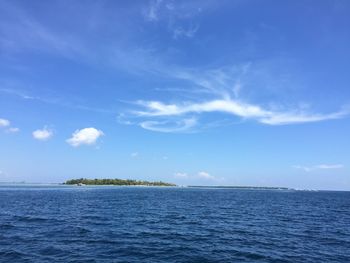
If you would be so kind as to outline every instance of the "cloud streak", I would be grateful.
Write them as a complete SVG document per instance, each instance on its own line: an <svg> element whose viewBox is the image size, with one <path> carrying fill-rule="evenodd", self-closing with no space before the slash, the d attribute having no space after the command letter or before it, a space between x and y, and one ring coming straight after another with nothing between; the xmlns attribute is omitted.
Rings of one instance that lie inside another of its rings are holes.
<svg viewBox="0 0 350 263"><path fill-rule="evenodd" d="M183 81L186 88L181 93L177 92L177 101L169 103L158 100L152 100L148 101L140 100L134 103L142 109L130 111L132 115L142 119L139 123L141 127L150 130L164 132L185 132L187 126L188 130L193 130L199 123L199 115L204 115L210 113L222 113L230 115L243 120L252 120L265 125L286 125L319 122L329 120L341 119L347 117L350 113L349 107L342 107L337 111L325 113L316 112L309 110L304 107L291 108L281 107L278 103L274 103L275 107L270 107L248 102L242 98L241 94L245 85L244 81L249 75L252 67L251 63L246 63L239 66L234 66L209 70L196 70L177 67L167 67L156 64L150 73L173 79ZM180 125L182 128L178 128L179 125L172 126L172 123L179 123L178 118L186 119L193 118L197 120L189 125ZM190 93L200 95L200 99L185 100L180 98Z"/></svg>
<svg viewBox="0 0 350 263"><path fill-rule="evenodd" d="M350 113L346 109L337 112L325 114L314 113L310 113L302 111L275 111L263 108L261 106L247 103L238 100L230 99L219 99L217 100L213 100L197 103L190 102L179 104L166 104L159 101L141 101L137 103L145 109L144 111L133 111L137 116L142 117L179 116L189 114L198 114L214 112L218 112L225 113L246 119L252 119L264 124L273 125L281 125L314 122L342 118L348 115Z"/></svg>
<svg viewBox="0 0 350 263"><path fill-rule="evenodd" d="M174 177L179 178L187 178L190 176L186 173L182 172L176 172L174 175Z"/></svg>
<svg viewBox="0 0 350 263"><path fill-rule="evenodd" d="M20 129L16 127L11 127L5 130L7 131L5 132L10 133L16 133L20 131Z"/></svg>
<svg viewBox="0 0 350 263"><path fill-rule="evenodd" d="M198 177L203 179L212 180L216 180L216 177L215 177L211 175L207 172L202 171L198 173L197 176Z"/></svg>
<svg viewBox="0 0 350 263"><path fill-rule="evenodd" d="M34 96L30 95L25 92L16 89L10 88L12 89L6 88L0 88L0 92L3 93L17 97L24 100L41 102L42 103L47 104L56 105L60 107L68 108L77 110L94 112L98 113L109 114L115 113L115 111L109 109L93 107L84 105L81 105L74 102L69 102L65 97L64 99L60 97L50 98L45 97L41 96Z"/></svg>
<svg viewBox="0 0 350 263"><path fill-rule="evenodd" d="M178 40L181 38L190 38L194 37L199 28L199 23L193 23L193 19L201 13L205 4L202 2L194 3L190 4L177 2L173 2L160 0L154 0L149 3L148 7L144 11L144 16L146 20L153 23L160 22L161 25L167 27L167 31L171 34L173 39Z"/></svg>
<svg viewBox="0 0 350 263"><path fill-rule="evenodd" d="M175 121L174 122L165 120L166 121L145 121L140 123L140 126L145 129L148 130L160 132L169 133L187 132L191 130L197 124L197 120L194 118L188 118L184 119Z"/></svg>
<svg viewBox="0 0 350 263"><path fill-rule="evenodd" d="M201 171L193 175L192 173L192 175L185 172L178 172L174 173L174 177L180 179L191 180L210 181L221 181L225 179L216 177L205 171Z"/></svg>
<svg viewBox="0 0 350 263"><path fill-rule="evenodd" d="M197 25L190 25L188 28L178 27L173 30L173 37L174 39L178 39L182 37L193 38L196 33L199 29L199 26Z"/></svg>
<svg viewBox="0 0 350 263"><path fill-rule="evenodd" d="M10 125L10 121L9 120L0 118L0 127L8 127Z"/></svg>
<svg viewBox="0 0 350 263"><path fill-rule="evenodd" d="M293 168L302 170L306 172L311 172L317 170L327 170L340 169L344 168L344 165L342 164L318 164L320 165L308 166L294 165Z"/></svg>
<svg viewBox="0 0 350 263"><path fill-rule="evenodd" d="M33 50L38 50L60 55L70 59L80 58L86 55L85 49L80 44L74 37L73 34L67 35L60 34L45 26L45 24L38 21L32 16L18 5L11 3L8 0L4 5L7 15L0 19L0 31L2 34L2 38L0 38L0 46L1 48L10 52L21 52L28 49ZM15 18L15 23L11 20Z"/></svg>

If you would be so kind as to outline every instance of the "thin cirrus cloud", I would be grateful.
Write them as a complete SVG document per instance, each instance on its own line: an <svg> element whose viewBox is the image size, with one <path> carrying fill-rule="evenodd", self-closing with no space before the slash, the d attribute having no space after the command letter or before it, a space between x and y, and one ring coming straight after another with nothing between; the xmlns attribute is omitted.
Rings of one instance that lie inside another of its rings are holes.
<svg viewBox="0 0 350 263"><path fill-rule="evenodd" d="M8 127L10 125L10 121L9 120L0 118L0 127Z"/></svg>
<svg viewBox="0 0 350 263"><path fill-rule="evenodd" d="M32 135L34 139L42 141L46 141L50 139L53 135L53 131L45 127L43 129L39 129L32 132Z"/></svg>
<svg viewBox="0 0 350 263"><path fill-rule="evenodd" d="M143 128L158 132L188 132L201 127L199 116L209 113L225 113L243 119L248 119L269 125L280 125L317 122L343 118L349 115L349 109L344 108L330 113L323 113L308 111L304 109L294 109L286 108L282 110L274 110L260 104L252 103L238 97L244 88L244 77L250 74L246 79L253 79L255 75L250 71L251 63L246 63L242 66L225 65L209 70L198 67L198 70L172 65L166 62L161 55L149 48L132 47L128 49L117 47L113 44L113 52L106 53L98 51L100 56L107 56L112 59L105 59L113 67L126 70L133 74L155 74L171 80L176 80L186 83L185 91L189 85L188 93L198 92L203 95L201 100L183 100L184 93L174 94L175 103L156 100L136 103L144 109L132 112L139 118L136 124ZM94 59L89 54L93 53L89 41L85 41L83 36L59 34L17 7L13 6L9 9L11 16L22 18L19 22L9 28L5 28L5 37L9 43L16 43L16 50L41 48L49 52L54 52L66 57L77 59L87 63L94 63ZM146 20L153 23L159 22L166 26L175 39L182 37L194 37L201 25L193 19L202 14L211 3L202 1L199 5L189 2L179 3L156 0L150 1L144 13ZM92 110L103 113L111 113L104 109L96 109L43 99L33 96L22 96L26 99L31 99L83 110Z"/></svg>
<svg viewBox="0 0 350 263"><path fill-rule="evenodd" d="M201 3L202 8L196 4L178 4L175 2L170 2L159 0L150 1L150 4L144 10L144 16L147 21L154 23L158 22L162 22L162 25L166 27L167 31L171 34L173 39L177 40L180 38L191 38L195 35L199 28L199 23L193 24L193 19L201 13L206 7L204 3Z"/></svg>
<svg viewBox="0 0 350 263"><path fill-rule="evenodd" d="M187 178L190 176L186 173L182 172L176 172L175 174L174 172L174 177L179 178Z"/></svg>
<svg viewBox="0 0 350 263"><path fill-rule="evenodd" d="M185 172L178 172L174 173L174 177L180 179L190 179L210 181L220 181L224 179L222 178L218 178L205 171L201 171L196 174L192 175Z"/></svg>
<svg viewBox="0 0 350 263"><path fill-rule="evenodd" d="M104 135L104 133L100 130L91 127L89 128L85 128L80 130L76 130L72 135L72 137L66 140L67 143L74 147L77 147L81 145L91 145L95 144L100 137Z"/></svg>
<svg viewBox="0 0 350 263"><path fill-rule="evenodd" d="M244 90L245 82L242 80L255 73L250 62L245 64L236 66L207 70L194 70L177 67L172 67L170 71L167 67L162 67L156 64L152 74L160 74L170 79L175 79L186 83L192 87L171 95L178 97L175 103L168 103L158 100L154 100L148 101L140 100L133 103L140 109L130 111L131 115L141 119L138 123L142 128L160 132L185 132L193 130L195 127L200 128L202 123L199 123L199 115L204 115L210 113L224 113L245 120L253 120L259 123L269 125L285 125L318 122L322 121L339 119L347 117L350 113L350 109L346 106L342 106L339 110L328 113L315 112L301 107L286 108L277 103L271 104L275 107L268 107L260 105L256 103L250 103L240 95ZM202 99L190 100L182 98L190 93L194 94L201 95ZM220 115L215 115L220 119Z"/></svg>
<svg viewBox="0 0 350 263"><path fill-rule="evenodd" d="M5 130L7 131L5 132L10 133L16 133L20 131L20 129L16 127L11 127Z"/></svg>
<svg viewBox="0 0 350 263"><path fill-rule="evenodd" d="M173 38L175 39L179 39L181 37L185 37L190 38L194 37L194 36L199 29L199 26L197 25L190 25L188 28L178 27L174 29L173 34Z"/></svg>
<svg viewBox="0 0 350 263"><path fill-rule="evenodd" d="M5 94L14 96L20 98L24 100L31 100L42 103L50 105L55 105L67 108L84 111L89 111L93 112L111 114L115 112L113 111L108 109L92 107L84 105L80 105L76 103L67 101L67 99L59 98L51 98L39 96L36 96L30 95L25 92L11 88L0 88L0 92Z"/></svg>
<svg viewBox="0 0 350 263"><path fill-rule="evenodd" d="M84 49L80 46L80 42L74 39L72 35L65 35L56 33L49 28L43 23L41 23L18 5L7 2L6 5L7 17L16 17L16 23L9 23L5 17L2 21L7 26L0 27L3 36L6 41L0 45L11 52L20 52L29 49L33 49L61 55L68 58L73 58L81 56ZM10 45L5 43L11 43Z"/></svg>
<svg viewBox="0 0 350 263"><path fill-rule="evenodd" d="M344 168L344 165L342 164L318 164L320 165L308 166L294 165L293 168L302 170L306 172L309 172L317 170L325 170L340 169Z"/></svg>
<svg viewBox="0 0 350 263"><path fill-rule="evenodd" d="M140 123L140 126L145 129L158 132L171 133L184 132L188 131L192 128L197 124L197 120L194 118L185 118L187 119L171 121L167 120L163 121L145 121Z"/></svg>
<svg viewBox="0 0 350 263"><path fill-rule="evenodd" d="M209 172L200 171L202 172L200 172L196 175L200 178L211 180L215 180L216 178L208 173Z"/></svg>
<svg viewBox="0 0 350 263"><path fill-rule="evenodd" d="M213 100L200 103L194 103L190 102L179 104L166 104L159 101L146 101L148 102L141 101L137 103L146 110L140 111L133 111L134 114L140 117L181 116L185 116L187 114L200 114L214 112L218 112L225 113L246 119L252 119L264 124L273 125L281 125L314 122L342 118L348 115L349 111L345 109L340 111L326 114L311 113L300 111L276 111L265 109L260 106L242 102L238 100L230 99L220 99L216 100ZM194 127L194 122L193 125L184 125L183 129ZM156 122L147 122L153 124L159 124ZM140 126L144 128L148 128L146 125Z"/></svg>
<svg viewBox="0 0 350 263"><path fill-rule="evenodd" d="M153 0L155 1L151 1L147 9L146 9L144 13L145 17L148 21L157 21L159 18L159 11L161 7L162 1L163 0Z"/></svg>

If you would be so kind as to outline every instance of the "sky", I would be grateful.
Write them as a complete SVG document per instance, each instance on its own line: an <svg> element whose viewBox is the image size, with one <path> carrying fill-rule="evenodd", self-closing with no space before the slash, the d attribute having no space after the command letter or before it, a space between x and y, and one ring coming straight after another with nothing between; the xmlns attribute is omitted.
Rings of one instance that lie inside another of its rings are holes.
<svg viewBox="0 0 350 263"><path fill-rule="evenodd" d="M146 1L31 1L0 1L0 182L27 182L60 183L73 178L115 178L173 182L182 185L227 185L280 186L304 189L350 190L350 16L350 2L346 0L298 1L211 0L175 1L158 0Z"/></svg>

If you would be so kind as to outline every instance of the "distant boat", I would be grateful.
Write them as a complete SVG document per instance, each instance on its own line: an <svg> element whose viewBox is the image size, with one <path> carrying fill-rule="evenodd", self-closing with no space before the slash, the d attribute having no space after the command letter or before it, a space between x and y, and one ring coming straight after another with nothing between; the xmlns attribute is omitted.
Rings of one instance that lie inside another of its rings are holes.
<svg viewBox="0 0 350 263"><path fill-rule="evenodd" d="M82 183L78 183L77 186L84 186L86 185Z"/></svg>

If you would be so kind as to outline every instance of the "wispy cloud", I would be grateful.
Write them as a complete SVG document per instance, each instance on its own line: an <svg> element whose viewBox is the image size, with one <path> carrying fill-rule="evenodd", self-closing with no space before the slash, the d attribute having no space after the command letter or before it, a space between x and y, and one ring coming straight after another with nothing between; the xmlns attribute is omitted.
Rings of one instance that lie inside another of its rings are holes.
<svg viewBox="0 0 350 263"><path fill-rule="evenodd" d="M224 178L220 177L221 178L212 175L209 173L205 171L201 171L195 174L189 174L185 172L178 172L174 173L174 177L179 179L194 180L207 181L218 182L224 180Z"/></svg>
<svg viewBox="0 0 350 263"><path fill-rule="evenodd" d="M20 131L20 129L16 127L11 127L5 130L7 133L16 133Z"/></svg>
<svg viewBox="0 0 350 263"><path fill-rule="evenodd" d="M185 2L172 1L156 0L152 0L144 11L144 15L146 20L154 23L161 21L163 26L167 27L168 32L172 35L173 39L186 38L191 38L195 35L199 28L199 23L194 23L193 21L196 16L201 13L205 4L202 2L195 2L188 4Z"/></svg>
<svg viewBox="0 0 350 263"><path fill-rule="evenodd" d="M83 47L79 43L72 35L66 35L60 34L48 28L43 24L38 21L18 5L9 2L2 3L7 15L0 18L0 30L1 34L0 43L1 48L10 52L20 52L27 49L38 50L58 54L67 58L72 58L80 55L85 52Z"/></svg>
<svg viewBox="0 0 350 263"><path fill-rule="evenodd" d="M6 94L17 97L21 99L31 101L35 101L46 104L50 104L55 105L61 107L79 110L84 111L88 111L92 112L110 114L115 113L115 111L108 109L103 108L93 107L72 102L69 102L65 97L64 99L60 97L56 96L55 98L46 97L42 95L43 96L32 95L27 92L13 88L0 88L0 92Z"/></svg>
<svg viewBox="0 0 350 263"><path fill-rule="evenodd" d="M196 175L200 178L206 179L209 180L216 180L216 177L213 176L207 172L202 171L200 172Z"/></svg>
<svg viewBox="0 0 350 263"><path fill-rule="evenodd" d="M252 119L264 124L273 125L281 125L314 122L342 118L348 115L349 111L345 109L337 112L325 114L314 113L310 113L299 110L300 111L275 111L263 108L261 106L247 103L238 100L230 99L219 100L213 100L200 103L187 102L180 104L167 104L157 101L149 101L147 102L141 101L137 103L147 109L144 111L134 111L135 115L142 117L177 116L189 114L197 114L213 112L218 112L225 113L246 119Z"/></svg>
<svg viewBox="0 0 350 263"><path fill-rule="evenodd" d="M338 111L327 113L314 112L311 109L300 106L284 107L276 103L266 104L271 106L261 105L249 102L243 98L242 91L244 87L244 82L241 78L246 78L249 74L251 63L246 63L239 66L235 66L206 70L196 70L177 67L167 67L156 64L152 73L164 76L173 79L184 81L190 88L177 92L177 101L170 103L158 100L150 101L137 101L134 103L142 109L130 111L132 115L144 120L139 121L141 127L149 130L165 132L183 132L187 128L193 130L194 126L199 125L198 119L199 115L203 115L209 113L224 113L245 120L253 120L265 125L282 125L308 123L339 119L346 117L350 114L350 108L342 106ZM198 96L196 100L183 100L185 94L196 90ZM184 120L188 120L189 118L197 120L189 124L185 125ZM175 126L168 130L167 128L171 123L175 123ZM178 121L179 117L184 121Z"/></svg>
<svg viewBox="0 0 350 263"><path fill-rule="evenodd" d="M174 39L178 39L182 37L193 38L196 33L199 29L199 26L197 25L191 25L187 27L189 28L180 27L182 26L176 27L173 31L173 37Z"/></svg>
<svg viewBox="0 0 350 263"><path fill-rule="evenodd" d="M190 176L186 173L182 172L176 172L174 175L174 177L179 178L187 178Z"/></svg>
<svg viewBox="0 0 350 263"><path fill-rule="evenodd" d="M323 170L336 169L340 169L344 168L344 165L342 164L318 164L320 165L308 166L294 165L293 168L298 169L300 169L306 172L309 172L317 170Z"/></svg>
<svg viewBox="0 0 350 263"><path fill-rule="evenodd" d="M149 5L145 12L145 16L148 21L156 21L158 20L159 12L161 6L162 0L152 0Z"/></svg>
<svg viewBox="0 0 350 263"><path fill-rule="evenodd" d="M95 144L98 139L105 134L100 130L99 130L92 127L90 128L85 128L80 130L76 130L72 135L72 137L66 140L67 143L74 147L77 147L81 145L91 145Z"/></svg>
<svg viewBox="0 0 350 263"><path fill-rule="evenodd" d="M131 74L155 75L160 78L177 81L184 92L175 93L171 101L158 99L138 102L136 103L143 108L137 111L133 110L133 117L138 117L137 121L124 120L125 124L136 124L145 129L162 132L183 132L190 131L201 125L199 115L210 113L224 113L244 120L248 119L269 125L280 125L315 122L343 118L349 115L349 108L337 109L329 113L309 110L292 106L277 109L266 106L268 102L261 104L243 95L246 86L245 79L255 77L249 73L253 64L249 61L239 65L224 65L211 68L201 67L190 68L179 65L175 65L167 60L167 55L162 53L152 45L144 46L127 43L121 44L117 41L103 48L94 48L83 34L70 34L66 35L61 32L57 32L52 28L39 21L14 4L8 3L5 9L10 13L11 21L6 18L0 18L0 29L2 33L2 43L8 43L4 49L38 49L46 51L52 51L56 54L67 57L74 58L78 57L81 62L94 64L98 66L104 63L115 69L124 70ZM178 39L182 37L193 37L201 27L197 19L209 5L216 5L215 1L185 1L181 2L173 1L155 0L149 2L144 15L147 21L158 22L168 30L173 38ZM116 113L113 110L91 107L60 99L51 99L9 89L1 89L0 91L15 95L27 100L33 100L81 110L105 113ZM185 95L194 99L184 99ZM19 18L13 22L13 18ZM274 101L270 103L280 104Z"/></svg>
<svg viewBox="0 0 350 263"><path fill-rule="evenodd" d="M145 129L153 131L168 133L185 132L189 132L192 128L196 126L197 120L194 118L187 118L185 119L173 121L166 120L162 121L144 121L140 123L140 126Z"/></svg>
<svg viewBox="0 0 350 263"><path fill-rule="evenodd" d="M10 121L9 120L0 118L0 127L8 127L10 125Z"/></svg>

